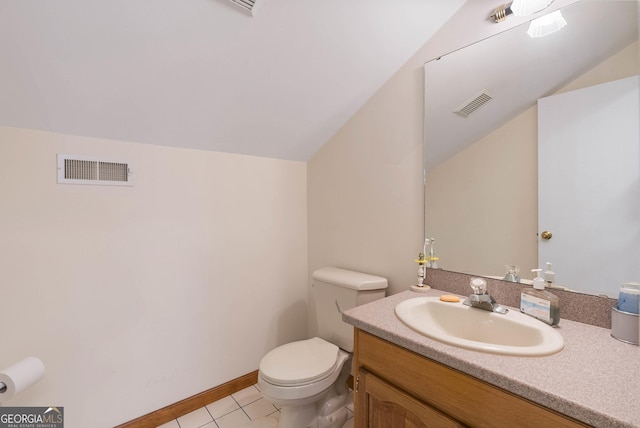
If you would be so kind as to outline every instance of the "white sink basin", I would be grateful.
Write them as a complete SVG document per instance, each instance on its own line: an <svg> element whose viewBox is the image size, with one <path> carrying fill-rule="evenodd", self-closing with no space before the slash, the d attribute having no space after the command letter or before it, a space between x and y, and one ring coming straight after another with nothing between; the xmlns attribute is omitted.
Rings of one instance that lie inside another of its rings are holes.
<svg viewBox="0 0 640 428"><path fill-rule="evenodd" d="M510 309L507 314L499 314L463 305L462 301L454 303L440 301L438 297L419 297L400 302L395 309L396 316L405 324L424 336L455 346L472 350L496 354L523 356L542 356L554 354L562 350L564 346L564 339L557 330L544 323L518 311Z"/></svg>

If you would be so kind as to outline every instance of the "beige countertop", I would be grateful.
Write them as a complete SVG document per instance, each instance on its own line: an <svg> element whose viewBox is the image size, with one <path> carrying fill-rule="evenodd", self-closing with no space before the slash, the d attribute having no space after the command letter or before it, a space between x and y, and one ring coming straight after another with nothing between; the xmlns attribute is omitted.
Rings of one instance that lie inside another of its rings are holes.
<svg viewBox="0 0 640 428"><path fill-rule="evenodd" d="M562 319L558 329L565 341L565 348L557 354L544 357L521 357L494 355L455 347L425 337L406 326L395 317L394 308L401 301L415 297L446 294L437 290L431 290L425 294L407 291L345 311L342 319L353 326L429 358L593 426L606 428L627 427L640 427L640 347L621 342L611 337L611 330Z"/></svg>

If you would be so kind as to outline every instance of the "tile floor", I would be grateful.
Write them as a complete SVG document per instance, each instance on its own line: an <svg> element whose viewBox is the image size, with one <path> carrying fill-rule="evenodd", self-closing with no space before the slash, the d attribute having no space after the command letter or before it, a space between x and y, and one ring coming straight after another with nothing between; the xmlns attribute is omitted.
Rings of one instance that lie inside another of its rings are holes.
<svg viewBox="0 0 640 428"><path fill-rule="evenodd" d="M279 419L279 409L263 397L257 385L253 385L235 393L162 425L157 428L238 428L250 420L268 416ZM353 405L349 404L347 410L349 419L353 418Z"/></svg>

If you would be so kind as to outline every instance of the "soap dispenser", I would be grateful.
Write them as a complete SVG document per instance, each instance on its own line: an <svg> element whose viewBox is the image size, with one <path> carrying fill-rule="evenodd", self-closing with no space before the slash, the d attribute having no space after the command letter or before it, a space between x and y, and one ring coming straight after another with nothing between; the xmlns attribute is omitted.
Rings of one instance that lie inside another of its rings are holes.
<svg viewBox="0 0 640 428"><path fill-rule="evenodd" d="M547 269L544 274L544 278L547 284L547 287L551 287L555 281L555 274L552 269L552 263L548 262L546 262Z"/></svg>
<svg viewBox="0 0 640 428"><path fill-rule="evenodd" d="M531 270L537 274L533 281L533 288L528 288L521 292L521 297L520 310L524 313L540 320L552 326L557 326L560 322L559 299L557 296L545 290L545 281L540 275L543 269L535 269Z"/></svg>

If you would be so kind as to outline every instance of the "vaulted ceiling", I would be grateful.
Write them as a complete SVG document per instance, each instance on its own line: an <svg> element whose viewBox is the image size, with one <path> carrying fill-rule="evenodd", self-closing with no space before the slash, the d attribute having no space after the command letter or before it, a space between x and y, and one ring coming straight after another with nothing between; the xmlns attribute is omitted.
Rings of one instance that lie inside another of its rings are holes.
<svg viewBox="0 0 640 428"><path fill-rule="evenodd" d="M471 145L536 104L539 99L553 94L577 78L625 49L634 50L637 59L637 43L639 34L638 19L639 10L637 1L615 0L583 0L562 5L561 11L567 23L566 28L542 38L530 38L527 33L529 23L527 22L440 57L437 61L429 61L425 68L425 103L427 148L426 167L431 168ZM481 94L489 94L490 102L476 104L482 106L468 115L459 115L456 110ZM600 81L616 80L622 78L618 69L609 65L599 75ZM460 17L472 4L466 3L456 17ZM499 30L503 23L487 23ZM470 10L477 16L481 16L481 10ZM559 7L562 3L556 0L551 7ZM637 71L639 63L633 60L634 67ZM603 19L613 15L617 19Z"/></svg>
<svg viewBox="0 0 640 428"><path fill-rule="evenodd" d="M0 125L126 141L306 161L433 35L464 1L453 0L258 0L254 17L225 0L55 0L0 0Z"/></svg>

